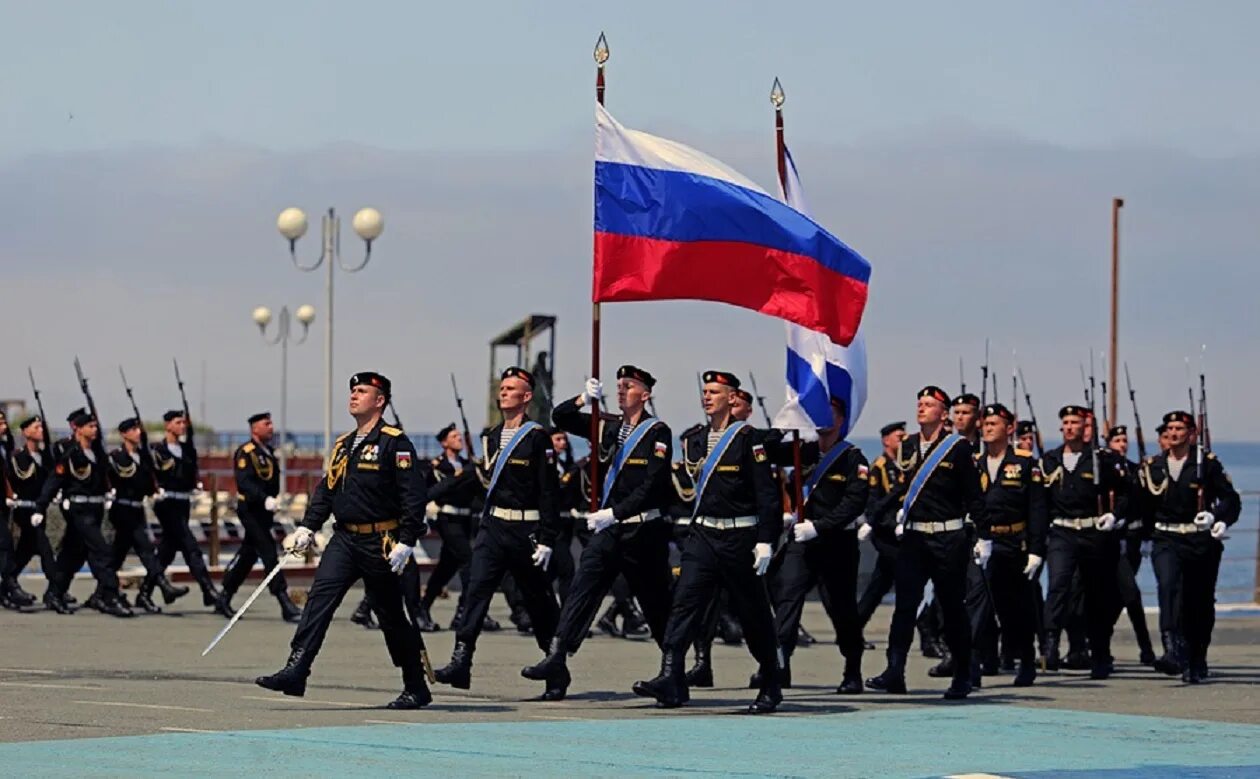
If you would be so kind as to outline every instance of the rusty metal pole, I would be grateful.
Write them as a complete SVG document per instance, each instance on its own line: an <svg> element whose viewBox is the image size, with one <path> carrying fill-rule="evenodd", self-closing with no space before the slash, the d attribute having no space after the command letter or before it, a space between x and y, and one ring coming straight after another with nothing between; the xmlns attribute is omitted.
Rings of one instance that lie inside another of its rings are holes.
<svg viewBox="0 0 1260 779"><path fill-rule="evenodd" d="M218 483L218 474L212 473L209 477L210 495L210 518L209 551L210 565L215 566L219 565L220 553Z"/></svg>
<svg viewBox="0 0 1260 779"><path fill-rule="evenodd" d="M1122 198L1113 198L1112 213L1111 295L1109 384L1114 390L1117 386L1118 344L1119 271L1119 213L1125 202ZM1114 423L1116 416L1117 393L1113 392L1104 411L1106 417Z"/></svg>

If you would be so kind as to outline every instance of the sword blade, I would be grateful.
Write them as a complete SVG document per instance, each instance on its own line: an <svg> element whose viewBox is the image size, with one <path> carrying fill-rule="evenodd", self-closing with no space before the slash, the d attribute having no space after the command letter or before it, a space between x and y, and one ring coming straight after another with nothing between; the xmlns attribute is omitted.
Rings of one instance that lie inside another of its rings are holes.
<svg viewBox="0 0 1260 779"><path fill-rule="evenodd" d="M241 606L203 651L200 656L205 657L226 635L234 626L248 609L267 588L271 581L278 575L290 558L300 555L293 553L286 553Z"/></svg>

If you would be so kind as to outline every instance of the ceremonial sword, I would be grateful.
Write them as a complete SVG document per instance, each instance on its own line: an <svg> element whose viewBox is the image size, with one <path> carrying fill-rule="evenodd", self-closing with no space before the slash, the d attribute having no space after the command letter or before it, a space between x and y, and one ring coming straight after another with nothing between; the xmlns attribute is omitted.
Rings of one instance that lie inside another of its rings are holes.
<svg viewBox="0 0 1260 779"><path fill-rule="evenodd" d="M285 553L253 592L202 652L200 656L205 657L226 635L235 625L246 611L268 587L271 582L280 572L291 557L302 557L302 552L293 550Z"/></svg>

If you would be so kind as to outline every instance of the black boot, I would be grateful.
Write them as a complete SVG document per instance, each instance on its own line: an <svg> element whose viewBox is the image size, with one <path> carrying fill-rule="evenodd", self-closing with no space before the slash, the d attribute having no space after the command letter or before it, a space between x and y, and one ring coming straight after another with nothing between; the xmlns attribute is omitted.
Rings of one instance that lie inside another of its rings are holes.
<svg viewBox="0 0 1260 779"><path fill-rule="evenodd" d="M936 678L950 678L954 676L955 672L955 664L952 655L947 651L943 654L941 662L932 667L928 671L928 676Z"/></svg>
<svg viewBox="0 0 1260 779"><path fill-rule="evenodd" d="M961 700L966 698L972 690L972 686L968 677L971 674L958 674L953 677L950 685L942 696L947 700Z"/></svg>
<svg viewBox="0 0 1260 779"><path fill-rule="evenodd" d="M863 683L861 673L861 667L862 651L856 651L845 657L845 664L842 682L835 692L846 695L859 694L863 691Z"/></svg>
<svg viewBox="0 0 1260 779"><path fill-rule="evenodd" d="M270 690L282 692L283 694L298 697L304 696L307 679L310 673L310 661L306 659L305 649L293 649L284 667L275 674L257 677L255 681L257 685Z"/></svg>
<svg viewBox="0 0 1260 779"><path fill-rule="evenodd" d="M275 594L281 608L281 616L284 621L290 623L296 623L300 621L302 612L301 608L296 605L291 599L287 591L285 590Z"/></svg>
<svg viewBox="0 0 1260 779"><path fill-rule="evenodd" d="M1146 623L1145 614L1140 608L1135 608L1131 616L1131 621L1139 649L1139 664L1151 666L1156 660L1148 627Z"/></svg>
<svg viewBox="0 0 1260 779"><path fill-rule="evenodd" d="M94 591L84 603L84 608L95 610L104 613L104 599L98 591Z"/></svg>
<svg viewBox="0 0 1260 779"><path fill-rule="evenodd" d="M203 595L203 605L210 607L214 607L215 611L219 613L219 603L222 594L213 582L207 573L197 580ZM230 603L231 597L233 593L228 593L225 600Z"/></svg>
<svg viewBox="0 0 1260 779"><path fill-rule="evenodd" d="M510 616L510 620L516 627L518 633L525 635L532 634L533 630L532 625L532 621L527 611L522 607L514 608Z"/></svg>
<svg viewBox="0 0 1260 779"><path fill-rule="evenodd" d="M792 688L791 678L790 655L785 655L783 661L783 667L778 669L777 674L778 687L782 688ZM749 689L762 689L765 684L765 680L761 668L750 676Z"/></svg>
<svg viewBox="0 0 1260 779"><path fill-rule="evenodd" d="M396 699L387 704L386 708L397 710L411 710L423 708L432 702L432 695L425 680L423 665L408 666L402 669L404 689Z"/></svg>
<svg viewBox="0 0 1260 779"><path fill-rule="evenodd" d="M1105 645L1099 646L1095 645L1091 647L1091 657L1090 678L1096 680L1104 680L1110 677L1114 670L1114 659L1109 650L1109 645Z"/></svg>
<svg viewBox="0 0 1260 779"><path fill-rule="evenodd" d="M1013 681L1014 687L1027 687L1033 685L1037 674L1037 669L1034 655L1030 649L1020 660L1018 670Z"/></svg>
<svg viewBox="0 0 1260 779"><path fill-rule="evenodd" d="M647 681L636 681L632 688L634 693L642 697L651 697L656 699L658 708L676 708L684 704L688 699L687 690L681 669L683 659L676 652L663 652L660 671L657 677Z"/></svg>
<svg viewBox="0 0 1260 779"><path fill-rule="evenodd" d="M142 590L136 595L135 606L149 614L158 614L162 613L162 609L152 599L151 594Z"/></svg>
<svg viewBox="0 0 1260 779"><path fill-rule="evenodd" d="M469 689L471 685L471 671L474 648L466 642L457 640L448 665L435 671L435 678L437 682L449 685L458 689Z"/></svg>
<svg viewBox="0 0 1260 779"><path fill-rule="evenodd" d="M866 680L866 686L873 690L894 694L907 694L907 689L905 679L905 672L906 654L898 650L888 649L887 654L888 667L879 675Z"/></svg>
<svg viewBox="0 0 1260 779"><path fill-rule="evenodd" d="M1171 676L1176 676L1182 674L1184 663L1181 648L1182 639L1178 631L1166 631L1161 634L1165 654L1154 662L1153 667L1161 673Z"/></svg>
<svg viewBox="0 0 1260 779"><path fill-rule="evenodd" d="M109 595L92 596L98 600L101 613L121 618L130 618L136 615L127 605L122 602L117 594L107 594Z"/></svg>
<svg viewBox="0 0 1260 779"><path fill-rule="evenodd" d="M457 604L456 611L449 625L449 630L453 631L457 631L462 620L464 612L464 605L462 597Z"/></svg>
<svg viewBox="0 0 1260 779"><path fill-rule="evenodd" d="M1059 671L1061 667L1060 652L1060 635L1057 631L1049 633L1046 639L1046 645L1044 653L1045 667L1047 671L1055 672Z"/></svg>
<svg viewBox="0 0 1260 779"><path fill-rule="evenodd" d="M235 615L235 610L230 603L234 593L225 589L216 593L216 597L213 603L214 612L226 618L230 618Z"/></svg>
<svg viewBox="0 0 1260 779"><path fill-rule="evenodd" d="M724 608L719 611L719 616L717 630L717 635L725 644L735 646L742 645L744 639L742 626L736 618Z"/></svg>
<svg viewBox="0 0 1260 779"><path fill-rule="evenodd" d="M418 612L414 617L415 624L422 632L436 632L441 630L440 626L433 620L430 611L430 606L422 600L418 606Z"/></svg>
<svg viewBox="0 0 1260 779"><path fill-rule="evenodd" d="M10 577L4 581L3 586L4 593L8 600L18 607L31 606L36 602L36 597L22 588L15 577Z"/></svg>
<svg viewBox="0 0 1260 779"><path fill-rule="evenodd" d="M814 645L818 641L800 624L798 624L797 647L808 647Z"/></svg>
<svg viewBox="0 0 1260 779"><path fill-rule="evenodd" d="M565 698L571 678L567 665L567 653L563 647L559 637L553 637L546 657L540 663L520 669L521 675L528 679L546 682L546 687L540 701L559 701Z"/></svg>
<svg viewBox="0 0 1260 779"><path fill-rule="evenodd" d="M651 636L650 629L642 612L635 601L632 599L623 605L622 612L623 617L622 626L622 637L629 639L645 639Z"/></svg>
<svg viewBox="0 0 1260 779"><path fill-rule="evenodd" d="M59 614L72 614L76 611L62 598L62 595L51 588L45 592L43 599L43 603L47 609L52 610Z"/></svg>
<svg viewBox="0 0 1260 779"><path fill-rule="evenodd" d="M704 642L695 644L695 665L685 674L685 680L688 687L709 688L714 687L714 680L711 659L711 644Z"/></svg>
<svg viewBox="0 0 1260 779"><path fill-rule="evenodd" d="M981 689L983 682L983 664L973 653L968 678L969 683L973 689Z"/></svg>
<svg viewBox="0 0 1260 779"><path fill-rule="evenodd" d="M625 637L623 630L618 626L616 618L620 612L620 607L618 603L614 602L609 608L605 610L596 623L597 628L602 632L612 637L621 638Z"/></svg>
<svg viewBox="0 0 1260 779"><path fill-rule="evenodd" d="M155 584L161 592L164 603L168 605L173 603L177 599L186 595L190 592L190 588L186 586L179 586L175 585L164 575L159 575L156 579ZM152 592L153 585L146 580L145 584L148 586L148 592Z"/></svg>
<svg viewBox="0 0 1260 779"><path fill-rule="evenodd" d="M350 618L352 623L363 626L365 628L371 630L377 629L378 627L371 609L371 603L369 599L363 597Z"/></svg>
<svg viewBox="0 0 1260 779"><path fill-rule="evenodd" d="M763 668L762 676L766 678L766 683L760 687L757 697L746 709L747 714L755 715L772 713L776 711L783 698L781 689L776 679L776 669L770 668Z"/></svg>
<svg viewBox="0 0 1260 779"><path fill-rule="evenodd" d="M1192 647L1183 643L1185 661L1181 679L1186 684L1199 684L1206 681L1208 674L1206 660L1206 647Z"/></svg>
<svg viewBox="0 0 1260 779"><path fill-rule="evenodd" d="M487 613L483 619L482 628L483 632L499 632L502 628L501 624L493 618Z"/></svg>

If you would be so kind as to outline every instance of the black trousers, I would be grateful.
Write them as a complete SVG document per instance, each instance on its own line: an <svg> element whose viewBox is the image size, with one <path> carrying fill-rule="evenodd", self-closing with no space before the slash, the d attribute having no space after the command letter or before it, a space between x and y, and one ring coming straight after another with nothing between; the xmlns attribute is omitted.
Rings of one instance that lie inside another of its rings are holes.
<svg viewBox="0 0 1260 779"><path fill-rule="evenodd" d="M955 661L955 675L964 678L969 675L971 648L971 634L965 603L967 568L971 560L972 545L971 534L966 530L927 534L907 529L903 535L896 568L896 603L889 636L889 651L907 655L913 641L917 610L922 599L925 585L930 580L934 586L934 598L943 616L945 640Z"/></svg>
<svg viewBox="0 0 1260 779"><path fill-rule="evenodd" d="M239 502L237 508L237 515L246 535L236 555L225 570L222 581L222 587L228 598L237 591L257 561L261 558L267 571L272 570L278 562L277 545L271 531L274 514L265 510L261 505ZM287 583L282 571L270 583L269 590L274 596L287 592Z"/></svg>
<svg viewBox="0 0 1260 779"><path fill-rule="evenodd" d="M57 564L56 555L46 532L46 522L37 527L32 527L30 519L35 510L29 508L14 508L10 518L20 534L15 545L14 552L9 568L2 573L7 576L18 577L36 554L40 557L42 571L51 588L61 590L62 576Z"/></svg>
<svg viewBox="0 0 1260 779"><path fill-rule="evenodd" d="M864 628L884 598L892 589L895 582L896 559L899 547L894 539L890 540L882 537L879 531L872 531L871 540L877 552L876 562L867 586L858 603L858 613L860 624Z"/></svg>
<svg viewBox="0 0 1260 779"><path fill-rule="evenodd" d="M1114 535L1097 530L1075 530L1052 526L1048 540L1047 563L1049 571L1049 593L1047 599L1047 629L1056 632L1070 626L1073 576L1079 572L1081 593L1084 600L1086 628L1091 654L1097 660L1109 660L1117 597L1116 572L1119 561L1119 539Z"/></svg>
<svg viewBox="0 0 1260 779"><path fill-rule="evenodd" d="M1031 662L1036 655L1034 643L1036 620L1038 582L1028 580L1023 571L1029 559L1021 539L999 537L994 539L992 555L982 574L987 580L987 593L998 622L994 626L1000 628L1004 651L1012 657ZM973 612L973 637L976 625Z"/></svg>
<svg viewBox="0 0 1260 779"><path fill-rule="evenodd" d="M1117 600L1113 620L1119 617L1121 611L1126 611L1135 631L1139 637L1149 635L1146 624L1145 614L1141 591L1136 579L1136 575L1141 562L1140 539L1130 536L1123 539L1123 548L1117 567Z"/></svg>
<svg viewBox="0 0 1260 779"><path fill-rule="evenodd" d="M859 617L856 594L860 552L855 529L828 531L809 542L790 542L775 561L776 568L770 586L779 646L786 656L791 656L797 644L799 626L807 594L816 585L829 596L822 602L836 634L836 643L846 659L859 659L863 651L862 623Z"/></svg>
<svg viewBox="0 0 1260 779"><path fill-rule="evenodd" d="M420 667L420 633L404 613L401 577L393 573L383 552L383 538L381 534L353 534L337 528L322 555L299 623L291 643L292 650L305 650L310 663L319 652L336 611L347 592L361 578L383 632L388 651L394 666L405 669ZM414 562L408 562L408 568L415 568Z"/></svg>
<svg viewBox="0 0 1260 779"><path fill-rule="evenodd" d="M720 587L725 587L730 594L732 606L742 625L748 648L764 673L773 673L778 667L778 647L766 583L753 571L753 552L757 537L757 528L743 528L724 530L695 526L683 545L680 575L675 587L672 606L666 628L662 651L680 658L699 633L706 609L716 597Z"/></svg>
<svg viewBox="0 0 1260 779"><path fill-rule="evenodd" d="M436 529L442 543L438 561L427 580L422 601L424 606L431 607L444 587L458 574L461 584L461 599L468 586L469 567L472 557L471 539L472 534L470 517L447 514L439 514L436 524Z"/></svg>
<svg viewBox="0 0 1260 779"><path fill-rule="evenodd" d="M121 569L129 552L134 550L149 576L155 579L164 572L149 534L145 514L143 507L127 506L116 503L109 510L109 520L114 529L114 538L112 546L112 563L115 571Z"/></svg>
<svg viewBox="0 0 1260 779"><path fill-rule="evenodd" d="M171 565L177 553L182 554L193 578L204 585L210 579L209 572L197 541L188 526L190 511L190 501L179 499L158 500L153 507L162 529L162 535L158 548L158 558L164 569Z"/></svg>
<svg viewBox="0 0 1260 779"><path fill-rule="evenodd" d="M663 642L670 611L672 576L669 563L670 528L663 520L630 525L615 525L592 537L582 553L580 564L560 613L557 635L568 653L577 653L604 599L619 578L624 575L632 595L638 599L652 634L658 645Z"/></svg>
<svg viewBox="0 0 1260 779"><path fill-rule="evenodd" d="M1223 548L1223 544L1205 532L1179 534L1156 531L1153 544L1152 565L1156 575L1160 609L1160 631L1179 631L1187 643L1191 662L1204 662L1215 622L1215 591Z"/></svg>
<svg viewBox="0 0 1260 779"><path fill-rule="evenodd" d="M967 574L965 600L971 631L973 656L982 661L996 659L998 630L995 614L994 596L991 596L987 573L973 560L968 564Z"/></svg>
<svg viewBox="0 0 1260 779"><path fill-rule="evenodd" d="M63 588L67 588L82 563L77 561L80 554L84 555L97 584L97 591L104 597L118 597L119 585L113 562L113 549L102 533L102 524L104 520L104 506L97 504L72 504L69 509L63 512L68 526L73 527L79 545L63 546L57 565L64 577L62 582Z"/></svg>
<svg viewBox="0 0 1260 779"><path fill-rule="evenodd" d="M566 602L576 573L576 567L572 551L573 539L573 533L571 528L566 527L554 543L552 556L547 569L547 574L557 591L561 606Z"/></svg>
<svg viewBox="0 0 1260 779"><path fill-rule="evenodd" d="M504 521L494 517L487 517L482 520L474 545L464 614L456 633L456 639L475 648L492 596L509 572L521 594L521 603L531 620L534 637L540 648L546 651L555 633L559 615L559 607L547 573L533 564L534 543L531 537L537 531L539 523L526 521Z"/></svg>
<svg viewBox="0 0 1260 779"><path fill-rule="evenodd" d="M15 545L7 506L0 506L0 575L7 580L12 574Z"/></svg>

